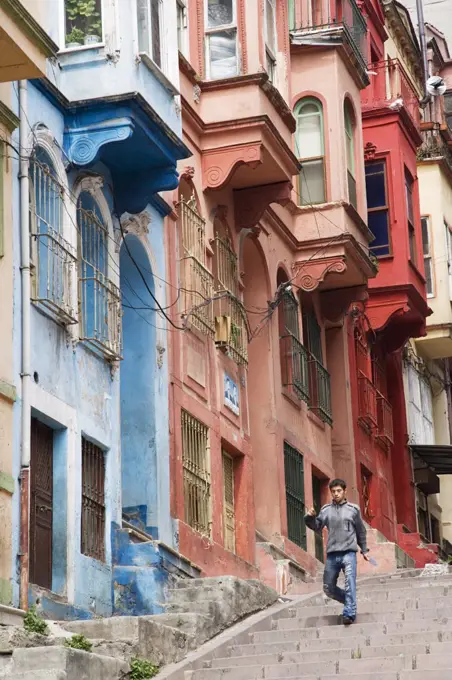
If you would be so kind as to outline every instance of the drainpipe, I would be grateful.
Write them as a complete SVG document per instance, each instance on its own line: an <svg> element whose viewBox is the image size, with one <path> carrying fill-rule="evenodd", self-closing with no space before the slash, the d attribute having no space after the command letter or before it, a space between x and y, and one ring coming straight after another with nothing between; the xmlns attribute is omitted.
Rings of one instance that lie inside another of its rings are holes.
<svg viewBox="0 0 452 680"><path fill-rule="evenodd" d="M30 441L31 419L30 386L30 356L31 352L30 337L30 252L29 229L29 164L27 152L28 137L27 104L27 81L23 80L19 82L20 125L19 130L20 160L19 186L20 190L20 233L21 255L21 315L22 335L21 358L21 454L20 497L20 606L23 610L28 608L29 573L29 531L30 509Z"/></svg>
<svg viewBox="0 0 452 680"><path fill-rule="evenodd" d="M430 100L430 96L427 91L427 82L429 75L428 73L429 69L428 64L427 43L425 31L425 24L424 15L423 0L416 0L417 17L418 19L419 35L422 58L424 74L424 96L420 103L422 106L426 106Z"/></svg>

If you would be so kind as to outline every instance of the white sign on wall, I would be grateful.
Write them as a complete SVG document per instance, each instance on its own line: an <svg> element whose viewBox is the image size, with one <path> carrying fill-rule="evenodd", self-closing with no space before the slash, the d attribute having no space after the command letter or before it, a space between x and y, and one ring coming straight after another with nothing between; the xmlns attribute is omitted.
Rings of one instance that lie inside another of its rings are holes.
<svg viewBox="0 0 452 680"><path fill-rule="evenodd" d="M238 385L230 378L231 377L224 372L224 405L237 415L239 415L239 392Z"/></svg>

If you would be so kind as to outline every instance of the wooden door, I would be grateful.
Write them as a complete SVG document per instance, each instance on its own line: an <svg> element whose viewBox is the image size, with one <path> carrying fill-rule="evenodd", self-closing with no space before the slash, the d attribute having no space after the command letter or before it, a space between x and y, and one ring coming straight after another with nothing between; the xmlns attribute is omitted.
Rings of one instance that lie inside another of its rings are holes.
<svg viewBox="0 0 452 680"><path fill-rule="evenodd" d="M52 540L53 496L53 430L36 419L32 419L31 426L31 469L30 522L30 582L36 585L50 589L52 585Z"/></svg>

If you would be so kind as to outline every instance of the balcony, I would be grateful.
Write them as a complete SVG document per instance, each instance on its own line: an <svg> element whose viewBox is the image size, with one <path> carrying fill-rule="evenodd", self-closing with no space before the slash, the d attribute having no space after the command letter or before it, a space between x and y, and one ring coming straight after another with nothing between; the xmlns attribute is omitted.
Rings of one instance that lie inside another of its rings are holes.
<svg viewBox="0 0 452 680"><path fill-rule="evenodd" d="M377 391L376 388L366 375L359 370L358 382L359 396L359 422L370 428L374 428L378 426Z"/></svg>
<svg viewBox="0 0 452 680"><path fill-rule="evenodd" d="M331 388L330 383L330 376L328 372L318 360L314 356L310 354L308 359L309 381L309 408L324 422L332 426Z"/></svg>
<svg viewBox="0 0 452 680"><path fill-rule="evenodd" d="M389 402L381 393L377 392L377 428L375 436L387 449L394 443L393 430L393 421L392 408Z"/></svg>
<svg viewBox="0 0 452 680"><path fill-rule="evenodd" d="M290 334L280 338L280 346L282 365L282 378L283 386L290 388L299 399L309 403L309 384L308 361L308 353L306 349L297 338Z"/></svg>
<svg viewBox="0 0 452 680"><path fill-rule="evenodd" d="M449 147L441 132L441 128L439 123L424 123L421 127L422 144L417 153L417 160L420 162L435 162L445 164L448 171L452 173L452 152Z"/></svg>
<svg viewBox="0 0 452 680"><path fill-rule="evenodd" d="M335 2L328 0L321 0L317 3L302 3L302 15L298 25L291 32L291 41L293 46L339 46L343 48L359 75L361 87L365 87L369 82L366 72L367 68L367 27L366 22L355 0L346 0Z"/></svg>
<svg viewBox="0 0 452 680"><path fill-rule="evenodd" d="M362 93L361 98L363 115L383 110L398 112L406 116L408 122L419 132L420 124L419 97L409 80L399 60L394 58L372 64L368 69L377 74L371 76L371 84Z"/></svg>

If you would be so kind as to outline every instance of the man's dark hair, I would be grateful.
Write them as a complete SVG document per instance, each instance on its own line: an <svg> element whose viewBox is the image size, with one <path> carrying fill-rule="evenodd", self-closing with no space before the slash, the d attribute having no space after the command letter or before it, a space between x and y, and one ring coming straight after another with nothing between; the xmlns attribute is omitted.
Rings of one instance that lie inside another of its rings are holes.
<svg viewBox="0 0 452 680"><path fill-rule="evenodd" d="M346 482L342 479L333 479L329 484L329 489L339 486L344 490L347 488Z"/></svg>

